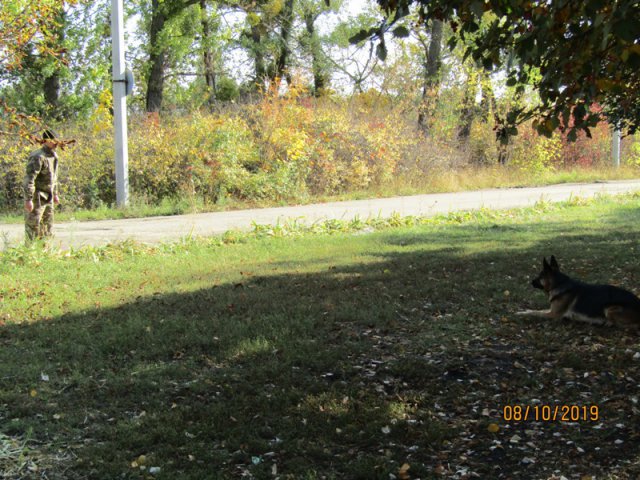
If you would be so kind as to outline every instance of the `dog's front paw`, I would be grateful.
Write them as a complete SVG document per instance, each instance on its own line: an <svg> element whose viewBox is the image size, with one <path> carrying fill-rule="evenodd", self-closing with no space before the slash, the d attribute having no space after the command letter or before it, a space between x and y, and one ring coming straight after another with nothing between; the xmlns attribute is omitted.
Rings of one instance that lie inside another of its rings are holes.
<svg viewBox="0 0 640 480"><path fill-rule="evenodd" d="M529 316L535 314L536 312L532 310L523 310L525 311L521 311L515 312L515 315L522 316Z"/></svg>

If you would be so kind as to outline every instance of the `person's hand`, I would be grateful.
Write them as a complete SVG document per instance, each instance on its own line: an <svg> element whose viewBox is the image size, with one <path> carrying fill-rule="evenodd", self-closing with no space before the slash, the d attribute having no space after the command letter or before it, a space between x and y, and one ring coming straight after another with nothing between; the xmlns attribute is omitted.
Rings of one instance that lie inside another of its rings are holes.
<svg viewBox="0 0 640 480"><path fill-rule="evenodd" d="M59 204L60 202L59 197L56 193L53 198L53 200L55 204Z"/></svg>
<svg viewBox="0 0 640 480"><path fill-rule="evenodd" d="M32 200L29 200L25 201L24 207L27 212L32 212L34 207L33 202Z"/></svg>

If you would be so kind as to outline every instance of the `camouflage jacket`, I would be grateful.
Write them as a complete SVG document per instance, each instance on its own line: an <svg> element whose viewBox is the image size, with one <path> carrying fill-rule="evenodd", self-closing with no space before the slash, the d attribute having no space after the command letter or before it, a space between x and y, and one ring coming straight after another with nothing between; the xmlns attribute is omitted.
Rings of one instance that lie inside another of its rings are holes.
<svg viewBox="0 0 640 480"><path fill-rule="evenodd" d="M58 158L55 152L43 146L43 147L33 152L29 157L26 169L26 173L23 185L24 189L25 201L34 199L37 191L41 201L48 202L52 201L53 197L57 190L57 180Z"/></svg>

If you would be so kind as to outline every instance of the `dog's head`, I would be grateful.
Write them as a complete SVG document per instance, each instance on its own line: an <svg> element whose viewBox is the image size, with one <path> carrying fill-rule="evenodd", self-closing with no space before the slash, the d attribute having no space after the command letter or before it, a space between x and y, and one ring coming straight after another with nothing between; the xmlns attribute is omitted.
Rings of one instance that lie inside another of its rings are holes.
<svg viewBox="0 0 640 480"><path fill-rule="evenodd" d="M533 287L544 290L545 292L549 292L554 288L559 272L560 272L559 265L553 254L548 262L545 256L543 259L543 268L539 275L531 281Z"/></svg>

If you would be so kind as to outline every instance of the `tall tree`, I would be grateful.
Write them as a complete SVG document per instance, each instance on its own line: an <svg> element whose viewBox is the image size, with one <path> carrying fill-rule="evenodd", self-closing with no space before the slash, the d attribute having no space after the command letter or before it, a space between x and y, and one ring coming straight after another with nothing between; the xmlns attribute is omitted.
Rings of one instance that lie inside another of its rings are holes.
<svg viewBox="0 0 640 480"><path fill-rule="evenodd" d="M163 33L168 23L182 13L188 8L199 3L199 0L152 0L149 28L149 71L147 79L146 110L149 113L161 111L163 101L167 56L169 52L169 45Z"/></svg>
<svg viewBox="0 0 640 480"><path fill-rule="evenodd" d="M429 40L421 39L423 45L425 50L424 75L422 93L422 101L419 109L418 124L423 133L428 134L429 130L428 119L430 114L432 114L434 109L434 99L437 98L437 94L440 84L440 73L442 61L443 22L436 19L431 19L429 27Z"/></svg>
<svg viewBox="0 0 640 480"><path fill-rule="evenodd" d="M329 63L327 59L327 55L323 47L323 41L318 29L318 23L322 16L331 11L335 11L340 7L341 2L335 0L328 2L324 0L299 0L298 4L302 21L304 25L304 30L300 39L300 43L305 54L311 57L311 71L313 78L313 92L315 96L319 96L328 86L330 75Z"/></svg>
<svg viewBox="0 0 640 480"><path fill-rule="evenodd" d="M109 25L107 1L91 2L87 0L74 2L58 2L47 7L50 23L43 26L43 31L30 36L17 36L9 47L0 50L6 54L24 39L14 60L19 59L19 67L12 68L7 58L0 62L0 95L10 104L22 112L56 120L70 116L85 115L92 109L100 92L104 89L109 77L110 59L110 43L107 38ZM0 31L7 36L11 31L11 27ZM3 4L2 15L6 14Z"/></svg>
<svg viewBox="0 0 640 480"><path fill-rule="evenodd" d="M539 104L522 106L509 111L500 121L499 136L504 139L517 132L517 125L532 118L539 133L550 134L558 128L567 131L570 138L575 138L579 129L588 132L603 117L618 127L634 132L640 128L640 3L636 0L587 0L579 2L538 0L516 0L507 2L500 0L377 0L388 16L387 22L368 34L382 33L416 6L424 20L435 18L449 23L463 41L470 40L466 52L488 70L506 67L508 85L524 91L527 85L534 85L540 99ZM601 111L590 108L597 104L604 106ZM483 20L487 22L487 27L480 29Z"/></svg>
<svg viewBox="0 0 640 480"><path fill-rule="evenodd" d="M251 82L252 90L259 90L263 88L265 80L274 76L270 72L272 65L270 65L270 52L278 50L273 44L273 32L277 23L276 18L282 9L283 3L266 0L261 1L242 1L237 4L246 13L246 27L241 36L241 42L246 49L254 64L254 73Z"/></svg>
<svg viewBox="0 0 640 480"><path fill-rule="evenodd" d="M149 113L172 107L189 108L199 108L206 105L211 109L215 107L222 80L229 80L224 76L223 51L232 41L232 26L222 27L222 19L226 9L236 17L236 12L212 0L166 1L139 0L135 7L139 15L141 27L136 31L137 37L130 44L132 48L129 53L135 73L147 87L142 97L142 108Z"/></svg>
<svg viewBox="0 0 640 480"><path fill-rule="evenodd" d="M460 107L459 123L457 135L459 141L463 143L467 142L470 136L473 122L477 115L478 109L476 102L478 91L478 72L471 62L466 62L463 67L465 75L464 92L461 106Z"/></svg>
<svg viewBox="0 0 640 480"><path fill-rule="evenodd" d="M161 110L164 88L164 80L166 47L160 43L161 33L167 20L167 14L164 7L164 3L159 0L152 0L152 7L151 20L149 32L150 49L149 56L149 62L150 70L147 81L146 108L146 112L158 112Z"/></svg>
<svg viewBox="0 0 640 480"><path fill-rule="evenodd" d="M348 17L344 20L340 21L331 33L328 39L330 47L328 58L337 73L347 77L355 92L363 92L367 84L372 77L380 57L386 57L387 50L385 44L379 44L377 48L374 43L369 41L369 33L376 29L379 13L370 6L355 16Z"/></svg>
<svg viewBox="0 0 640 480"><path fill-rule="evenodd" d="M288 84L291 84L291 76L288 70L291 53L291 39L294 17L294 8L295 0L285 0L283 8L279 15L280 31L280 35L277 44L279 48L274 61L274 67L272 70L272 82L279 83L283 78L287 79Z"/></svg>
<svg viewBox="0 0 640 480"><path fill-rule="evenodd" d="M473 121L479 119L484 122L492 121L492 116L497 115L497 103L491 78L488 72L483 68L468 60L463 64L462 69L465 78L464 87L464 92L460 112L460 119L458 133L458 139L466 143L469 138ZM478 105L478 97L480 97L480 102Z"/></svg>
<svg viewBox="0 0 640 480"><path fill-rule="evenodd" d="M52 34L48 39L51 49L60 48L60 52L56 59L52 62L46 62L50 64L44 76L44 83L43 87L44 93L44 97L47 109L47 113L58 120L62 118L62 113L60 109L61 71L62 64L65 60L64 46L66 22L66 16L64 8L61 6L56 15L56 22Z"/></svg>
<svg viewBox="0 0 640 480"><path fill-rule="evenodd" d="M211 19L208 13L207 0L200 0L200 8L202 32L202 50L204 71L205 83L208 95L208 102L210 107L213 107L215 102L216 88L216 75L214 54L212 50L212 30Z"/></svg>
<svg viewBox="0 0 640 480"><path fill-rule="evenodd" d="M242 36L244 45L254 63L254 87L260 89L266 81L276 87L284 77L290 82L289 68L291 63L292 45L296 0L265 0L251 1L243 0L237 4L246 12L246 20L247 26Z"/></svg>
<svg viewBox="0 0 640 480"><path fill-rule="evenodd" d="M57 49L52 48L51 38L57 24L59 12L63 9L65 3L75 3L63 0L4 0L0 13L0 63L0 67L4 70L12 70L20 67L26 56L34 50L39 54L50 55L54 56L60 53Z"/></svg>

